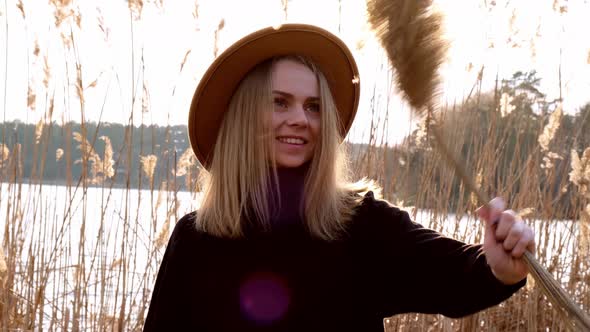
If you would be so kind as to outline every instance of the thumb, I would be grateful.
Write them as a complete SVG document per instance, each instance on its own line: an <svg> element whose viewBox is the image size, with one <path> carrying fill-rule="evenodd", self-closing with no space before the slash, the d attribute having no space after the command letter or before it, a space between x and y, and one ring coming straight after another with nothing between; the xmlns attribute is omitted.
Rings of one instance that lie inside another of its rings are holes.
<svg viewBox="0 0 590 332"><path fill-rule="evenodd" d="M505 209L505 204L504 200L500 197L496 197L487 204L477 209L476 211L480 219L484 220L486 223L486 225L490 223L495 225L499 220L502 213Z"/></svg>
<svg viewBox="0 0 590 332"><path fill-rule="evenodd" d="M505 209L505 203L503 199L499 197L496 197L487 204L481 207L476 211L480 219L484 220L485 224L485 229L484 242L490 245L496 242L496 237L495 233L497 224L499 221L501 214Z"/></svg>

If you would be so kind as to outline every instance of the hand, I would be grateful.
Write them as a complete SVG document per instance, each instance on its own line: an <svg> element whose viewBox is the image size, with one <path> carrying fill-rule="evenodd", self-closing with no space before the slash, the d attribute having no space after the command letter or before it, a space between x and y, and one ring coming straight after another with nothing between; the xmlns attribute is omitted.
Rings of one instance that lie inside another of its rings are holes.
<svg viewBox="0 0 590 332"><path fill-rule="evenodd" d="M526 249L533 253L535 250L534 235L533 230L520 219L513 210L505 210L505 203L502 199L497 197L491 200L489 204L476 210L479 217L485 221L486 227L483 247L487 261L497 279L503 283L509 285L517 283L526 277L528 273L528 269L522 257Z"/></svg>

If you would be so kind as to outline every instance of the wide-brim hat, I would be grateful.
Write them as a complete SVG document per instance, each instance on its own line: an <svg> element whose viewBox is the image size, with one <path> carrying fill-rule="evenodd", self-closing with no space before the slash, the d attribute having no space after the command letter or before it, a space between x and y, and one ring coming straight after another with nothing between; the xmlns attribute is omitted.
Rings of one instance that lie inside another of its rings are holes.
<svg viewBox="0 0 590 332"><path fill-rule="evenodd" d="M352 54L344 42L333 34L316 26L304 24L285 24L278 27L271 27L256 31L237 41L216 58L202 77L195 91L190 108L188 122L188 134L193 151L202 165L208 169L212 161L214 148L220 127L231 98L243 77L257 65L273 57L285 55L301 55L309 58L317 65L327 80L341 120L341 136L345 137L352 124L359 103L360 85L358 69Z"/></svg>

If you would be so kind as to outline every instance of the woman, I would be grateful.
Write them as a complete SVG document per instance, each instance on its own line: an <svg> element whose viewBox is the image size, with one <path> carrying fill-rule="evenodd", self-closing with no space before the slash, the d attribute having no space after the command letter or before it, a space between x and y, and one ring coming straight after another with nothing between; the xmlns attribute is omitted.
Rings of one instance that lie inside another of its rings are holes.
<svg viewBox="0 0 590 332"><path fill-rule="evenodd" d="M171 237L159 271L144 329L150 331L383 331L383 318L405 312L439 313L451 317L461 317L500 303L525 284L527 271L521 257L526 249L533 250L533 232L497 199L477 212L487 223L484 246L467 245L413 223L407 213L375 197L371 183L349 181L341 143L352 123L359 99L358 71L351 53L340 40L328 32L313 26L291 24L261 30L238 41L215 60L199 84L194 96L189 116L189 135L193 149L209 175L201 208L179 220Z"/></svg>

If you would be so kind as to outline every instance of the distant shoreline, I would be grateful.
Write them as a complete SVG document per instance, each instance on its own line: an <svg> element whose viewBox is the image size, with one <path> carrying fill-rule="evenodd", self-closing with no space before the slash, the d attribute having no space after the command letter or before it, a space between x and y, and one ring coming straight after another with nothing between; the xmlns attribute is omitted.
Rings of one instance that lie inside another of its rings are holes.
<svg viewBox="0 0 590 332"><path fill-rule="evenodd" d="M23 178L21 182L4 181L3 179L0 183L5 184L13 184L36 185L61 186L67 187L68 185L67 181L63 180L46 180L38 182L39 181L31 181L30 178ZM89 184L86 186L90 188L105 189L127 189L127 186L123 184L114 182L112 183L105 182L104 184ZM150 187L140 188L136 187L138 186L130 186L129 189L134 190L145 190L150 191ZM71 182L71 187L75 188L78 182L78 180ZM178 190L175 192L190 192L184 188ZM154 186L154 191L158 191L159 187ZM173 190L166 190L169 191Z"/></svg>

